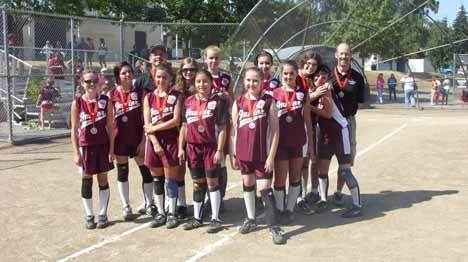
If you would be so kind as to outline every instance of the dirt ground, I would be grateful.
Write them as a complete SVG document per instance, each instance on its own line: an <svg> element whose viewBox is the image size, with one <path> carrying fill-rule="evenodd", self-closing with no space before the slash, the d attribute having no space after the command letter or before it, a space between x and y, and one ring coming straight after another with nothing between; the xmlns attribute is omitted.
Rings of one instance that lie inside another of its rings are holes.
<svg viewBox="0 0 468 262"><path fill-rule="evenodd" d="M260 230L241 236L236 229L245 216L239 172L229 170L229 189L226 202L226 212L221 215L227 228L218 234L208 235L204 227L187 233L180 227L170 230L164 228L154 229L148 228L149 217L143 215L132 222L122 222L120 201L118 195L115 170L110 173L111 196L109 214L112 225L104 230L85 230L85 215L80 196L80 177L72 163L71 146L67 138L46 143L0 149L0 216L4 219L0 226L0 249L4 252L0 261L55 261L61 259L83 261L310 261L466 261L468 257L468 224L465 219L468 215L468 149L468 113L463 110L431 110L373 109L358 112L358 157L353 170L359 181L362 194L364 215L360 218L344 219L338 215L343 211L334 207L327 213L309 216L296 215L295 224L283 228L288 239L287 246L274 246L262 220ZM130 177L131 201L135 209L142 202L141 179L136 166L132 161ZM187 191L188 203L192 203L190 179L187 175ZM336 174L331 173L330 195L334 191ZM93 188L95 212L97 208L97 181ZM335 163L330 170L337 168Z"/></svg>

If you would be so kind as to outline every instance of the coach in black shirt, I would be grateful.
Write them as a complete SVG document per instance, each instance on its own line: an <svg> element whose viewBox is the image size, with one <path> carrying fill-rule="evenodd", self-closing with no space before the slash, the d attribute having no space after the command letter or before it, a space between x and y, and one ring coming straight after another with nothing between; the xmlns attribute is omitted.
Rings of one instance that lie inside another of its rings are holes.
<svg viewBox="0 0 468 262"><path fill-rule="evenodd" d="M147 92L152 92L155 88L154 81L153 77L155 68L159 65L162 64L168 64L166 48L162 45L158 45L153 47L150 50L149 61L151 64L151 69L144 73L139 77L135 80L135 85L139 87L143 87L143 89Z"/></svg>
<svg viewBox="0 0 468 262"><path fill-rule="evenodd" d="M356 123L355 116L360 104L364 103L365 86L363 76L358 72L351 68L352 53L348 44L346 43L341 43L336 47L335 57L337 60L337 64L332 75L332 82L334 90L341 100L344 110L344 115L348 122L348 128L350 132L351 156L351 165L354 165L354 161L356 154ZM344 181L338 173L337 191L334 195L334 202L338 205L344 205L344 199L342 196L341 192L344 185Z"/></svg>

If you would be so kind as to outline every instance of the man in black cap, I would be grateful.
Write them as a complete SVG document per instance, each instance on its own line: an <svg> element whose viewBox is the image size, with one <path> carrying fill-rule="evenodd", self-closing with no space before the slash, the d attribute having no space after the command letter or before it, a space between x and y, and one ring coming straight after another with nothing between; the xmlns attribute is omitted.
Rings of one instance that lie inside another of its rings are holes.
<svg viewBox="0 0 468 262"><path fill-rule="evenodd" d="M154 71L157 66L161 64L167 64L167 53L166 48L162 45L158 45L150 48L149 62L151 63L151 70L149 70L136 79L135 84L136 86L141 87L147 92L152 92L155 88L153 76L155 72Z"/></svg>

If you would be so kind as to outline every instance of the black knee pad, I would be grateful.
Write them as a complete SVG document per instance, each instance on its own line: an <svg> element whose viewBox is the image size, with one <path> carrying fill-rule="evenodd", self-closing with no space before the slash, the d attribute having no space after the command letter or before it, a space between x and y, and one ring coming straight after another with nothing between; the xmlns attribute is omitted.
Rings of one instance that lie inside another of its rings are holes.
<svg viewBox="0 0 468 262"><path fill-rule="evenodd" d="M127 163L123 164L117 164L117 180L120 182L128 182L129 166L129 164Z"/></svg>
<svg viewBox="0 0 468 262"><path fill-rule="evenodd" d="M207 190L207 184L205 183L194 183L193 194L193 200L196 202L203 202L204 200L205 194Z"/></svg>
<svg viewBox="0 0 468 262"><path fill-rule="evenodd" d="M285 191L286 190L285 186L274 186L274 190L279 191Z"/></svg>
<svg viewBox="0 0 468 262"><path fill-rule="evenodd" d="M288 184L292 187L302 186L301 185L301 180L295 182L291 182Z"/></svg>
<svg viewBox="0 0 468 262"><path fill-rule="evenodd" d="M182 187L185 186L185 181L177 181L177 185L178 187Z"/></svg>
<svg viewBox="0 0 468 262"><path fill-rule="evenodd" d="M206 172L206 177L209 178L219 178L219 181L223 180L222 179L222 173L221 169L214 169L216 170L207 171L209 170L204 171Z"/></svg>
<svg viewBox="0 0 468 262"><path fill-rule="evenodd" d="M105 190L109 189L109 184L108 183L104 185L99 185L99 189L101 190Z"/></svg>
<svg viewBox="0 0 468 262"><path fill-rule="evenodd" d="M92 178L88 179L89 178L84 178L82 179L82 183L81 192L82 198L89 199L93 198L92 197L92 190L93 180Z"/></svg>
<svg viewBox="0 0 468 262"><path fill-rule="evenodd" d="M216 187L208 188L209 192L214 192L218 190L219 190L219 186L214 186Z"/></svg>
<svg viewBox="0 0 468 262"><path fill-rule="evenodd" d="M156 195L163 195L164 193L164 187L165 179L162 175L161 177L153 177L154 187L154 191Z"/></svg>
<svg viewBox="0 0 468 262"><path fill-rule="evenodd" d="M149 183L153 182L153 179L151 175L150 171L148 167L144 165L140 165L139 168L140 172L142 176L143 183Z"/></svg>
<svg viewBox="0 0 468 262"><path fill-rule="evenodd" d="M192 169L193 168L189 169L192 179L196 180L200 179L205 178L205 169L203 168L194 168Z"/></svg>
<svg viewBox="0 0 468 262"><path fill-rule="evenodd" d="M318 173L318 177L323 179L327 178L328 180L328 173L323 173L319 171Z"/></svg>
<svg viewBox="0 0 468 262"><path fill-rule="evenodd" d="M243 185L243 191L246 192L251 192L255 190L255 184L251 186L249 186Z"/></svg>

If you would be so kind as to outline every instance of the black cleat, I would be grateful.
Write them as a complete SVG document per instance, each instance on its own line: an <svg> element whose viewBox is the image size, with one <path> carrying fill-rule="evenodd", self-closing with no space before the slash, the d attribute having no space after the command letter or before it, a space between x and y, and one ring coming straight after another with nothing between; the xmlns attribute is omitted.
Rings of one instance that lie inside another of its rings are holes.
<svg viewBox="0 0 468 262"><path fill-rule="evenodd" d="M241 226L240 225L239 232L242 234L246 234L251 232L255 230L257 226L256 221L253 219L246 218Z"/></svg>
<svg viewBox="0 0 468 262"><path fill-rule="evenodd" d="M339 192L335 192L333 196L333 204L338 207L343 207L345 204L344 194L343 194Z"/></svg>
<svg viewBox="0 0 468 262"><path fill-rule="evenodd" d="M344 218L349 218L358 217L362 215L361 207L357 206L353 204L353 205L344 212L341 216Z"/></svg>
<svg viewBox="0 0 468 262"><path fill-rule="evenodd" d="M310 192L310 193L306 195L306 198L305 196L307 202L311 205L317 203L319 200L320 202L320 197L319 193Z"/></svg>
<svg viewBox="0 0 468 262"><path fill-rule="evenodd" d="M314 210L318 213L322 213L326 211L327 211L328 207L328 203L325 201L322 200L318 202L316 206L316 210Z"/></svg>
<svg viewBox="0 0 468 262"><path fill-rule="evenodd" d="M309 205L306 200L300 200L296 205L296 206L295 210L300 213L306 215L311 215L315 213L315 212Z"/></svg>
<svg viewBox="0 0 468 262"><path fill-rule="evenodd" d="M178 206L176 211L176 215L177 219L181 220L185 220L187 217L187 207L185 206Z"/></svg>
<svg viewBox="0 0 468 262"><path fill-rule="evenodd" d="M108 219L106 215L99 215L98 223L97 224L97 228L102 229L107 227L108 225Z"/></svg>
<svg viewBox="0 0 468 262"><path fill-rule="evenodd" d="M176 216L172 214L168 214L166 223L166 227L169 229L176 228L179 224L179 222Z"/></svg>
<svg viewBox="0 0 468 262"><path fill-rule="evenodd" d="M152 228L156 228L165 225L166 221L166 216L164 214L158 213L154 216L154 217L153 221L150 223L150 227Z"/></svg>
<svg viewBox="0 0 468 262"><path fill-rule="evenodd" d="M96 224L94 220L96 218L93 216L87 216L86 221L86 228L91 230L96 228Z"/></svg>
<svg viewBox="0 0 468 262"><path fill-rule="evenodd" d="M271 227L270 230L270 235L271 233L273 243L277 245L281 245L286 243L286 238L283 236L282 231L280 227Z"/></svg>
<svg viewBox="0 0 468 262"><path fill-rule="evenodd" d="M203 224L202 220L201 219L199 220L193 217L185 224L184 223L183 229L186 230L191 230L202 226Z"/></svg>
<svg viewBox="0 0 468 262"><path fill-rule="evenodd" d="M281 224L286 225L287 225L291 224L294 220L295 218L293 212L288 210L284 210L281 215Z"/></svg>
<svg viewBox="0 0 468 262"><path fill-rule="evenodd" d="M216 233L222 230L223 228L221 221L214 219L212 219L208 227L207 232L208 233Z"/></svg>

